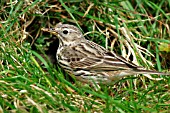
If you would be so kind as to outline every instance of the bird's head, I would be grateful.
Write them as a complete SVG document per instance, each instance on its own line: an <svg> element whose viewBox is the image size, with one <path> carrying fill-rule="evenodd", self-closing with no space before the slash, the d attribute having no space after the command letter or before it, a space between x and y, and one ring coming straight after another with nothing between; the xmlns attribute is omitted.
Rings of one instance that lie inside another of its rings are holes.
<svg viewBox="0 0 170 113"><path fill-rule="evenodd" d="M61 46L62 45L71 45L69 44L75 43L80 40L84 38L82 32L76 27L72 25L59 23L60 24L55 25L57 26L53 28L45 28L44 30L44 28L41 30L49 32L55 35L59 38Z"/></svg>

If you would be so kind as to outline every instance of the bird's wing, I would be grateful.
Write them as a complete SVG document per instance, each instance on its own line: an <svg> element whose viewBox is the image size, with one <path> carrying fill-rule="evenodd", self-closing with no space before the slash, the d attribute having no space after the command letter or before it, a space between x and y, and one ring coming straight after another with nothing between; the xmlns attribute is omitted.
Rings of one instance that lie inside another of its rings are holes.
<svg viewBox="0 0 170 113"><path fill-rule="evenodd" d="M130 62L129 62L124 58L120 56L119 56L114 53L108 51L104 48L103 47L92 42L87 42L89 43L81 43L71 47L71 50L69 50L71 54L73 55L69 54L67 58L69 58L71 68L76 69L82 69L86 70L109 71L121 70L136 69L140 67L136 65ZM77 58L76 60L74 59Z"/></svg>

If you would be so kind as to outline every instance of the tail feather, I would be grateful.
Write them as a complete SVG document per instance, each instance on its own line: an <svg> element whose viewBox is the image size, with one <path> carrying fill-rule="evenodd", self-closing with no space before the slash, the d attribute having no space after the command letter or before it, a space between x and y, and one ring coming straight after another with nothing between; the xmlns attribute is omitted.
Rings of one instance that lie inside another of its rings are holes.
<svg viewBox="0 0 170 113"><path fill-rule="evenodd" d="M150 74L163 75L170 75L170 73L160 72L152 70L138 69L134 70L128 70L121 72L118 74L114 76L111 77L114 79L116 78L119 79L126 76L138 74Z"/></svg>
<svg viewBox="0 0 170 113"><path fill-rule="evenodd" d="M141 70L136 70L136 74L150 74L163 75L170 75L170 73L166 72L160 72L152 70L147 70L141 69L143 70L139 69Z"/></svg>

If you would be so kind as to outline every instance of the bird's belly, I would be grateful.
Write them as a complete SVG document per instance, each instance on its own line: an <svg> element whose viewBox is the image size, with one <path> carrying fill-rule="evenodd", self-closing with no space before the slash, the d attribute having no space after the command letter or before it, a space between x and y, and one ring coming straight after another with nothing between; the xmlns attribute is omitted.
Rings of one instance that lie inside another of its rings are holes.
<svg viewBox="0 0 170 113"><path fill-rule="evenodd" d="M114 81L113 78L114 77L109 76L108 73L104 72L96 72L90 71L80 70L78 71L74 71L73 73L77 80L87 83L91 83L104 84L112 84L113 82L118 80L116 77Z"/></svg>

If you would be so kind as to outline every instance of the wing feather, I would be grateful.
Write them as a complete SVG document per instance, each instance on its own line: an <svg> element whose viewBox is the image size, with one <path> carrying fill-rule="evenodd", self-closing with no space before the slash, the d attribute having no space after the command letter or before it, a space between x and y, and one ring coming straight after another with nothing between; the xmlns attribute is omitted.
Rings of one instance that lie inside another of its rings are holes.
<svg viewBox="0 0 170 113"><path fill-rule="evenodd" d="M71 49L69 48L70 53L75 53L72 57L72 54L69 54L67 58L71 59L70 60L70 64L71 68L76 69L80 69L80 68L85 70L89 70L94 71L92 70L99 71L110 71L121 70L136 69L140 67L136 65L130 62L129 62L124 58L115 54L115 53L107 51L106 49L101 46L94 43L90 41L82 43L75 45L77 46L72 46ZM81 58L78 59L80 60L71 60L75 57L79 57L81 54Z"/></svg>

